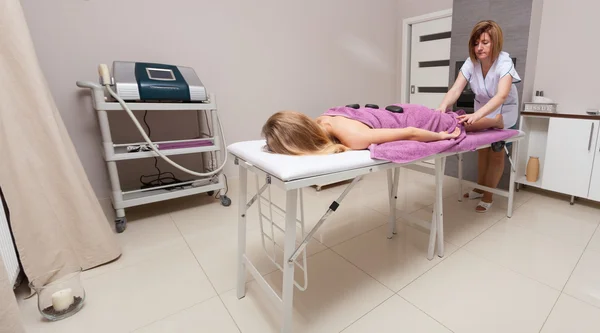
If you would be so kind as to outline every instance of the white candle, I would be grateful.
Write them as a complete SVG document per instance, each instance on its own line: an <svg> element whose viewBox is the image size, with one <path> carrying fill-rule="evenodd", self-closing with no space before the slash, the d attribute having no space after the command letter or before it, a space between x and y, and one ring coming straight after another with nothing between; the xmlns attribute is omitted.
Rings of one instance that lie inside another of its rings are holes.
<svg viewBox="0 0 600 333"><path fill-rule="evenodd" d="M69 306L74 302L74 298L72 294L72 291L69 287L68 289L64 289L56 292L52 295L52 302L53 308L57 311L62 311L68 309Z"/></svg>

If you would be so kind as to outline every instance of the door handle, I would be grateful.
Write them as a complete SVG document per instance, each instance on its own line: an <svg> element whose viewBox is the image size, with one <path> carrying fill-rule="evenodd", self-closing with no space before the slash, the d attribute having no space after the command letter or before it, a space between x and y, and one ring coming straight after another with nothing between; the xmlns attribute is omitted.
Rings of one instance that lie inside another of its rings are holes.
<svg viewBox="0 0 600 333"><path fill-rule="evenodd" d="M589 140L588 147L588 151L590 151L592 142L593 133L594 127L594 123L590 124L592 125L591 127Z"/></svg>
<svg viewBox="0 0 600 333"><path fill-rule="evenodd" d="M410 88L411 94L413 94L415 93L415 86L413 85L411 85L411 90Z"/></svg>

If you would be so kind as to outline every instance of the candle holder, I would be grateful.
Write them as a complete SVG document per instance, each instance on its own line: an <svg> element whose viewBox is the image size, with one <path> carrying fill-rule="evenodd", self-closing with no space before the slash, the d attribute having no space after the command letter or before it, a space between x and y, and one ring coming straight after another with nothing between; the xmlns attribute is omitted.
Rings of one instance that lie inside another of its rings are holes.
<svg viewBox="0 0 600 333"><path fill-rule="evenodd" d="M51 321L57 321L71 316L75 314L83 307L85 299L85 291L81 283L80 275L82 271L81 267L65 266L63 268L51 271L32 280L29 285L37 293L38 303L38 310L43 317Z"/></svg>

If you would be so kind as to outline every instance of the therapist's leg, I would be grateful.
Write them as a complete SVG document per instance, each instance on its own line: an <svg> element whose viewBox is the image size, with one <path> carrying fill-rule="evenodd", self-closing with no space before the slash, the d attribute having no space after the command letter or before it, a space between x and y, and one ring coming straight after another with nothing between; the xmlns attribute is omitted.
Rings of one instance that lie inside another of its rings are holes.
<svg viewBox="0 0 600 333"><path fill-rule="evenodd" d="M501 178L504 171L505 161L504 151L495 152L490 149L488 151L488 165L486 173L485 186L492 188L496 188ZM493 194L490 192L484 191L482 201L486 203L491 203L493 200ZM478 211L485 211L484 207L479 206L475 208Z"/></svg>
<svg viewBox="0 0 600 333"><path fill-rule="evenodd" d="M477 151L478 157L478 175L477 184L481 185L486 186L487 173L488 167L489 157L488 159L490 148L485 148ZM477 193L483 193L483 191L476 188L472 190ZM464 198L469 198L469 194L468 192L464 194Z"/></svg>

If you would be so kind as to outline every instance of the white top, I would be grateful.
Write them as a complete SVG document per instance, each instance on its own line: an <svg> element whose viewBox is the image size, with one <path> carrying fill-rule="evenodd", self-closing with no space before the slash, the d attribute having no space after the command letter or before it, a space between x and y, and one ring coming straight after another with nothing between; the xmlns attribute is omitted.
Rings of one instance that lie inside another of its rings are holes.
<svg viewBox="0 0 600 333"><path fill-rule="evenodd" d="M522 82L515 68L512 60L510 56L507 52L502 51L499 56L493 64L484 79L480 62L474 63L468 57L461 68L461 71L469 83L471 89L475 95L474 109L477 111L496 95L500 80L507 74L512 76L512 84L510 92L507 98L503 104L486 117L493 118L498 114L502 114L505 128L510 128L516 124L518 116L518 92L515 83Z"/></svg>

